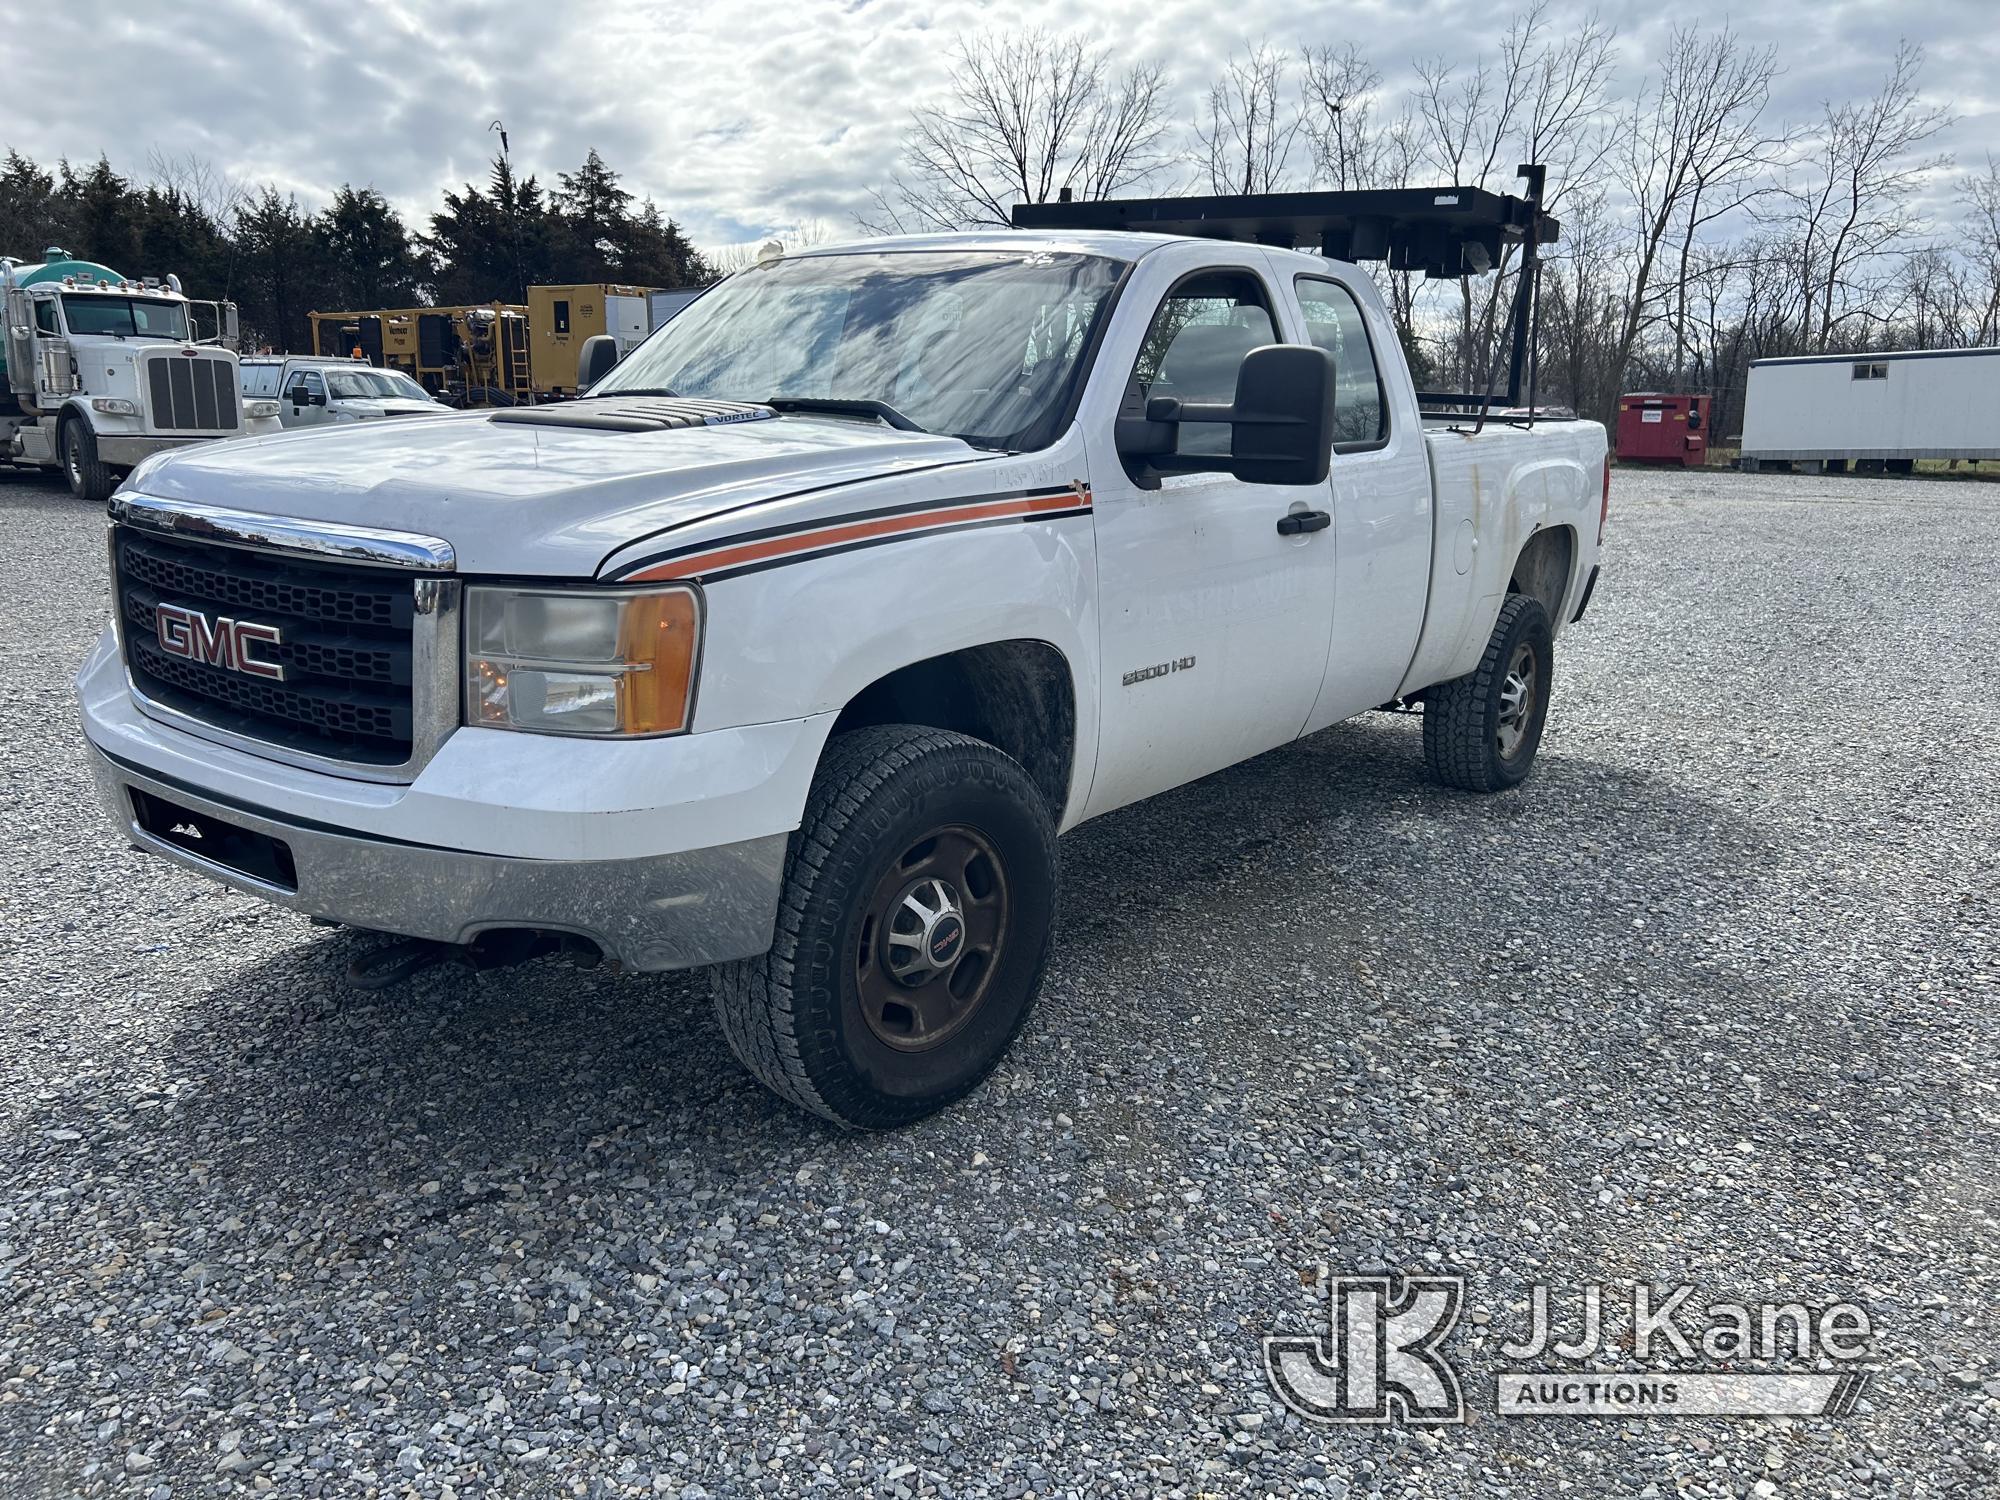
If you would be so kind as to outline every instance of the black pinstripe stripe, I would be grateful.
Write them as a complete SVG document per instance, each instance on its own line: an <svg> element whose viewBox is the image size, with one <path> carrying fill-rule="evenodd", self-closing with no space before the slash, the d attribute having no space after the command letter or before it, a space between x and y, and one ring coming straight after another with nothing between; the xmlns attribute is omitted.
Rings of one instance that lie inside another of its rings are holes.
<svg viewBox="0 0 2000 1500"><path fill-rule="evenodd" d="M705 582L716 582L793 564L889 544L968 531L1063 519L1092 513L1092 507L1081 505L1074 508L1017 516L994 517L836 544L822 549L800 551L698 576Z"/></svg>
<svg viewBox="0 0 2000 1500"><path fill-rule="evenodd" d="M617 582L647 569L703 553L868 521L982 504L1049 497L1074 492L1073 485L1050 486L958 496L879 507L732 533L721 538L670 548L620 566L604 581ZM970 522L961 527L940 527L930 531L916 531L761 561L703 577L721 578L756 571L809 556L823 556L861 546L1001 523L1057 519L1091 510L1087 502L1072 510L1042 512L1035 515Z"/></svg>

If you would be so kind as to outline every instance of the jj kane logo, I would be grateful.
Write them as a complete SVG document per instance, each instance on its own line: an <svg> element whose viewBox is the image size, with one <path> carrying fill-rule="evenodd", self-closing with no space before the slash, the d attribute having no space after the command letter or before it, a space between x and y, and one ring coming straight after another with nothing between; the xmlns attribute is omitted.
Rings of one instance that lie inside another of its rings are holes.
<svg viewBox="0 0 2000 1500"><path fill-rule="evenodd" d="M1626 1288L1624 1316L1606 1312L1616 1301L1600 1286L1586 1286L1578 1297L1575 1337L1559 1337L1548 1287L1531 1287L1526 1330L1499 1346L1500 1357L1523 1367L1501 1369L1495 1374L1494 1407L1505 1416L1850 1415L1865 1392L1872 1372L1853 1366L1871 1353L1873 1333L1866 1309L1849 1301L1816 1308L1793 1302L1696 1304L1693 1286ZM1466 1412L1460 1374L1445 1351L1465 1301L1464 1281L1448 1276L1330 1275L1320 1268L1327 1299L1326 1332L1264 1339L1265 1372L1275 1392L1291 1410L1313 1422L1430 1425L1463 1423Z"/></svg>

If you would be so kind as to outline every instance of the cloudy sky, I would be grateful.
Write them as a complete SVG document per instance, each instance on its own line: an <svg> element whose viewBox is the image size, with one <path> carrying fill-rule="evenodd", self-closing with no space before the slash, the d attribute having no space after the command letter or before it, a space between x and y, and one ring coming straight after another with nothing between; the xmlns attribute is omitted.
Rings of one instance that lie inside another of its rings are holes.
<svg viewBox="0 0 2000 1500"><path fill-rule="evenodd" d="M845 229L893 164L910 105L936 95L955 34L982 28L1081 28L1133 57L1164 63L1191 124L1201 95L1232 53L1264 39L1280 47L1357 41L1395 86L1420 56L1471 61L1505 26L1506 5L1465 0L1135 0L1029 0L1005 6L970 0L796 0L781 4L437 0L354 0L303 7L263 0L141 7L84 2L39 9L31 46L41 66L13 68L0 98L0 143L45 161L108 154L120 170L143 177L150 152L203 158L242 182L274 182L316 205L343 181L373 185L420 222L444 187L484 179L493 118L505 118L517 167L550 181L595 146L638 193L652 193L705 246L748 242L814 219ZM1825 99L1865 95L1904 36L1926 48L1925 91L1961 117L1942 144L1970 166L2000 147L2000 0L1762 0L1732 19L1747 40L1776 43L1784 70L1776 108L1804 119ZM1620 92L1638 87L1677 13L1714 25L1730 17L1722 6L1607 0L1595 9L1620 32ZM1558 25L1571 25L1586 7L1555 0Z"/></svg>

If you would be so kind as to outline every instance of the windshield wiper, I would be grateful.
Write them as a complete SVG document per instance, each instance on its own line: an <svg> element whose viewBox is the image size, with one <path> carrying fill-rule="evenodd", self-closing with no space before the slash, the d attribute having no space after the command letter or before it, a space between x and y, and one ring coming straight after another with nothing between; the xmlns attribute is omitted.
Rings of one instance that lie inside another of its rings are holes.
<svg viewBox="0 0 2000 1500"><path fill-rule="evenodd" d="M759 403L778 411L867 416L875 418L900 431L921 433L927 431L888 403L870 398L821 398L776 396Z"/></svg>

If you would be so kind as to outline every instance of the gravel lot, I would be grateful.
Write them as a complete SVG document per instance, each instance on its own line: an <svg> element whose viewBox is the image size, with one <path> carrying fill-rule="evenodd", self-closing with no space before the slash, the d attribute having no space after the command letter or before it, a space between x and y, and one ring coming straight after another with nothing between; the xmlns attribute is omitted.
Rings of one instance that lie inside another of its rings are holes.
<svg viewBox="0 0 2000 1500"><path fill-rule="evenodd" d="M1599 598L1563 651L1542 764L1522 791L1487 801L1427 786L1414 722L1375 715L1080 830L1066 841L1065 937L1037 1016L997 1080L947 1116L891 1137L841 1136L769 1100L727 1056L698 978L439 970L382 997L340 982L356 943L112 845L86 786L68 679L104 616L100 516L45 485L0 481L0 809L0 1490L9 1495L404 1495L1294 1493L1336 1496L1990 1496L2000 1484L2000 1267L1996 1267L2000 886L2000 488L1943 482L1621 473ZM1528 1285L1652 1281L1719 1297L1865 1301L1877 1327L1876 1384L1845 1421L1501 1419L1491 1411L1498 1342L1521 1328ZM1451 1344L1475 1409L1469 1426L1429 1430L1309 1427L1267 1393L1259 1337L1325 1326L1313 1266L1462 1273L1469 1312Z"/></svg>

